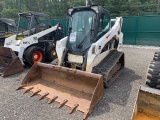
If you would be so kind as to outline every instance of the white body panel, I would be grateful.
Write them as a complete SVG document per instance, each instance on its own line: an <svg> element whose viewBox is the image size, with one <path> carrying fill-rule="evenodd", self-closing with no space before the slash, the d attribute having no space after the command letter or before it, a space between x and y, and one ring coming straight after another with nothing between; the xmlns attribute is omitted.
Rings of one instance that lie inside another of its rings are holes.
<svg viewBox="0 0 160 120"><path fill-rule="evenodd" d="M57 41L56 46L56 50L58 58L58 63L60 66L60 64L62 60L62 56L64 51L66 47L67 39L67 37L64 38L59 41Z"/></svg>
<svg viewBox="0 0 160 120"><path fill-rule="evenodd" d="M55 26L54 26L50 28L35 34L24 38L25 39L20 40L16 40L16 35L9 37L5 39L4 47L10 48L14 51L18 52L18 56L20 59L23 65L23 58L24 50L29 46L33 44L34 44L38 43L38 39L49 33L50 33L56 30L57 29L57 25Z"/></svg>
<svg viewBox="0 0 160 120"><path fill-rule="evenodd" d="M106 43L110 41L111 39L115 37L118 41L119 39L119 44L117 49L120 50L121 50L122 46L123 38L123 33L121 32L122 22L122 17L117 17L116 19L112 19L111 22L115 22L114 26L104 35L100 38L97 42L93 43L88 51L88 55L87 62L86 71L88 72L92 72L93 67L100 63L107 55L109 51L109 50L105 52L101 53L102 50ZM66 47L67 37L66 38L59 41L57 41L56 49L58 56L59 64L60 66L62 56L63 54L63 52ZM75 61L74 58L73 60L69 60L71 61ZM94 53L92 53L93 51L94 49Z"/></svg>
<svg viewBox="0 0 160 120"><path fill-rule="evenodd" d="M122 21L122 17L118 17L115 19L110 20L113 22L115 22L114 26L104 35L95 43L93 43L88 52L88 56L89 56L87 59L87 63L86 70L87 72L91 72L94 66L96 66L99 62L104 59L105 56L101 52L106 43L112 39L113 37L117 37L115 38L119 39L119 44L117 49L121 49L122 47L123 37L123 33L121 31ZM95 53L93 55L92 50L95 49ZM102 58L100 61L98 55L99 56L103 56L100 58ZM100 46L102 47L99 47Z"/></svg>

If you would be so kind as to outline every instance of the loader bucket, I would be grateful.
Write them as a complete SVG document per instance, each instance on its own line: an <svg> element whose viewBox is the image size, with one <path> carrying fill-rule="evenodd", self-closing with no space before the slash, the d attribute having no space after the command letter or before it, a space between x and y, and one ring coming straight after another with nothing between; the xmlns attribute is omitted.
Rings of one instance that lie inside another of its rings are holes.
<svg viewBox="0 0 160 120"><path fill-rule="evenodd" d="M59 102L58 108L59 108L64 105L68 106L70 107L69 112L70 113L71 113L76 109L82 112L84 112L84 116L83 119L85 119L86 118L88 114L90 114L92 110L96 105L102 98L104 94L103 82L102 77L101 75L91 73L87 73L83 71L73 69L64 67L41 63L34 63L34 64L23 80L21 86L17 88L17 90L23 88L25 89L25 93L30 91L32 92L31 97L37 94L41 95L40 96L39 99L43 99L45 97L49 98L48 104L54 101L55 101Z"/></svg>
<svg viewBox="0 0 160 120"><path fill-rule="evenodd" d="M58 108L62 107L63 105L70 106L69 113L71 113L76 109L84 113L83 119L84 119L88 116L87 115L91 113L93 109L103 97L104 93L103 81L101 75L91 73L87 73L87 72L69 68L51 65L50 64L38 63L34 63L34 64L23 80L21 86L16 89L25 89L24 93L31 91L32 92L31 97L37 94L41 95L40 96L39 98L40 100L45 97L49 98L48 104L49 103L55 101L59 102Z"/></svg>
<svg viewBox="0 0 160 120"><path fill-rule="evenodd" d="M4 47L0 47L0 75L4 77L7 76L21 72L24 70L23 66L20 60L13 51L9 48Z"/></svg>
<svg viewBox="0 0 160 120"><path fill-rule="evenodd" d="M136 102L133 114L132 120L160 120L160 90L147 87L141 86L139 92L137 102Z"/></svg>

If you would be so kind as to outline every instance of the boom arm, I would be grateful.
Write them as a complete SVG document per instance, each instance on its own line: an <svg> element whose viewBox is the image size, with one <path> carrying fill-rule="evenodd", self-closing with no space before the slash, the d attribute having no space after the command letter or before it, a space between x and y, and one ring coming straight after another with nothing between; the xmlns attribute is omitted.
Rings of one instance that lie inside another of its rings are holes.
<svg viewBox="0 0 160 120"><path fill-rule="evenodd" d="M103 55L99 58L97 58L101 60L98 60L95 58L101 55L102 50L106 44L108 42L114 37L119 40L119 43L118 48L122 48L121 47L123 40L123 33L121 31L122 21L122 17L117 17L116 19L112 19L111 21L115 22L114 26L104 35L95 43L93 43L88 52L88 56L90 57L87 58L87 62L86 71L91 72L94 66L95 66L106 56L104 55Z"/></svg>
<svg viewBox="0 0 160 120"><path fill-rule="evenodd" d="M95 43L94 42L88 52L88 54L91 54L94 47L95 51L95 54L100 54L106 43L112 39L114 37L120 38L119 39L120 43L122 43L123 32L122 34L121 30L122 22L122 18L120 17L115 18L117 19L113 19L111 20L116 22L115 23L113 27L112 27L110 31L109 31L104 35Z"/></svg>

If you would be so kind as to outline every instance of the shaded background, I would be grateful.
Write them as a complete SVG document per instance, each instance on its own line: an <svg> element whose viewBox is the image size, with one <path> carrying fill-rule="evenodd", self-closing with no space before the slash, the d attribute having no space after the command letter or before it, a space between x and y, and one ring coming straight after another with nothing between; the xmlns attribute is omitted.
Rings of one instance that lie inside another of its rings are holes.
<svg viewBox="0 0 160 120"><path fill-rule="evenodd" d="M140 45L159 46L160 44L160 15L159 17L160 11L160 0L107 0L96 0L92 0L94 4L98 4L110 11L112 18L114 18L118 16L123 16L123 26L122 31L124 34L124 44L135 45ZM67 9L71 7L85 5L85 0L32 0L0 0L0 17L9 18L15 19L17 21L18 16L17 13L24 12L32 11L37 12L41 12L49 15L51 19L51 24L54 25L58 23L59 23L63 24L64 28L65 35L67 35Z"/></svg>

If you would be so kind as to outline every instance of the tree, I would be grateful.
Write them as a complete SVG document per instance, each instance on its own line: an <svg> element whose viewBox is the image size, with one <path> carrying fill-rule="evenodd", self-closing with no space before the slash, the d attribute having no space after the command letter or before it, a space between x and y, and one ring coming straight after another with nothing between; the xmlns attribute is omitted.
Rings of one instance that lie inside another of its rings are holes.
<svg viewBox="0 0 160 120"><path fill-rule="evenodd" d="M66 17L67 13L67 9L71 7L80 6L84 6L85 4L85 0L1 0L0 3L0 17L17 18L17 13L31 11L37 12L41 12L49 15L50 17L55 18ZM90 2L90 4L97 4L102 6L108 10L111 14L113 16L127 16L140 15L144 15L159 14L160 12L160 0L89 0Z"/></svg>

